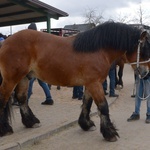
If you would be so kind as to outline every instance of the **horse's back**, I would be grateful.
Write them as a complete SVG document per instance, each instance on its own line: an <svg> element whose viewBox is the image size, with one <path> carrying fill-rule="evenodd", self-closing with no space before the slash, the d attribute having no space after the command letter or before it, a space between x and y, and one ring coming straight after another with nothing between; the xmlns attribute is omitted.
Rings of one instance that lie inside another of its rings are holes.
<svg viewBox="0 0 150 150"><path fill-rule="evenodd" d="M0 53L0 58L3 58L0 61L0 65L3 64L5 65L4 69L6 70L8 62L10 62L8 69L13 68L13 72L7 71L11 74L20 74L20 77L25 75L32 71L33 74L38 78L51 84L58 85L72 86L75 85L83 85L89 80L89 76L87 79L86 76L88 75L90 76L90 81L94 80L93 71L97 79L101 73L101 63L99 63L99 56L101 56L99 51L92 53L76 52L73 48L73 43L76 36L70 37L61 37L54 35L37 31L27 29L19 32L13 35L6 40L2 48L5 53ZM102 56L101 60L105 59ZM108 68L105 69L108 70Z"/></svg>

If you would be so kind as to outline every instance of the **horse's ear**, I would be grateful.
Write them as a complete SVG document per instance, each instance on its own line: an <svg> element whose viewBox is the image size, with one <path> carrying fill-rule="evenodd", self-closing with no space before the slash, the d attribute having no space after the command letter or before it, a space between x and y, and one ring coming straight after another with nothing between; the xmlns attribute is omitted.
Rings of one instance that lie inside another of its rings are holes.
<svg viewBox="0 0 150 150"><path fill-rule="evenodd" d="M144 41L147 35L147 31L143 31L141 34L140 39L142 41Z"/></svg>

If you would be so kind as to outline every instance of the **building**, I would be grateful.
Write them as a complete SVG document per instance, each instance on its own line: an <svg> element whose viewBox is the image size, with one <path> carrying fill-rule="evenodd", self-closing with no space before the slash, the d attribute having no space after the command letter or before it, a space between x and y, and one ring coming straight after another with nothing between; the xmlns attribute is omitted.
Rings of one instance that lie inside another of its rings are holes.
<svg viewBox="0 0 150 150"><path fill-rule="evenodd" d="M91 23L87 24L80 24L66 25L64 28L64 29L77 30L81 32L83 32L92 28L96 26L95 25L94 23Z"/></svg>
<svg viewBox="0 0 150 150"><path fill-rule="evenodd" d="M80 32L79 30L68 29L62 28L51 28L50 31L51 34L55 34L56 35L65 37L69 36L74 35ZM39 31L46 32L47 32L47 29L42 29Z"/></svg>
<svg viewBox="0 0 150 150"><path fill-rule="evenodd" d="M55 19L59 19L59 17L67 17L68 15L67 13L52 6L42 2L38 0L0 0L0 27L16 25L29 23L33 22L37 23L38 22L47 22L47 32L49 32L51 27L51 21L50 23L51 18Z"/></svg>

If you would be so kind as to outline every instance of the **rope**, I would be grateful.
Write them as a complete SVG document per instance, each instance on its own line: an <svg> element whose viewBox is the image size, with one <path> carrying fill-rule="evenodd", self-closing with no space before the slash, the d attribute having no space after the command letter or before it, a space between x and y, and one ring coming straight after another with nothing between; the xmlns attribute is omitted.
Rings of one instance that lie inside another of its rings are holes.
<svg viewBox="0 0 150 150"><path fill-rule="evenodd" d="M141 98L137 93L138 98L142 99L140 100L145 100L149 98L150 97L150 93L145 97L144 98L144 93L143 91L143 96ZM143 86L143 90L144 92L146 88L144 87L146 87L143 79L142 78ZM150 84L149 80L145 80L148 82L149 86ZM137 82L137 84L138 84L138 83Z"/></svg>
<svg viewBox="0 0 150 150"><path fill-rule="evenodd" d="M149 80L145 80L145 81L144 83L144 78L148 75L149 71L149 69L144 76L142 76L139 69L139 65L141 64L150 62L150 57L148 60L144 61L141 61L140 63L140 49L142 41L140 39L139 42L137 52L137 61L132 63L128 63L131 65L136 65L137 67L137 72L138 70L140 80L138 81L140 82L141 79L143 83L143 91L146 91L144 90L146 89L145 82L147 81L149 85L150 85L150 84ZM141 97L138 95L137 94L138 98L141 98L139 99L144 100L150 97L150 92L145 98L144 96L145 92L144 92L143 93L143 97Z"/></svg>
<svg viewBox="0 0 150 150"><path fill-rule="evenodd" d="M142 64L150 62L150 57L148 60L144 61L140 61L139 64ZM130 65L134 65L138 63L136 62L132 62L134 63L129 63Z"/></svg>
<svg viewBox="0 0 150 150"><path fill-rule="evenodd" d="M138 69L139 65L140 64L146 63L150 62L150 57L148 60L144 61L141 61L140 63L140 49L142 41L140 39L139 42L137 52L137 61L132 63L128 63L131 65L135 65L136 64Z"/></svg>

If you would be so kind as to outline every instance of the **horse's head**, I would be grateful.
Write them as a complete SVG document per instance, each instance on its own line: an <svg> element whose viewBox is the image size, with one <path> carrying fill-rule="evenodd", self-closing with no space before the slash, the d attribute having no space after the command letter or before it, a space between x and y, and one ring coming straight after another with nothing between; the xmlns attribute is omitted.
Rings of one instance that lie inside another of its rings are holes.
<svg viewBox="0 0 150 150"><path fill-rule="evenodd" d="M140 45L139 49L140 48L139 52L140 54L139 55L141 56L139 56L143 62L144 61L145 61L150 59L150 35L145 31L143 32L142 32L139 43Z"/></svg>
<svg viewBox="0 0 150 150"><path fill-rule="evenodd" d="M130 61L131 62L132 62L131 64L135 70L137 70L141 76L143 76L143 72L148 73L150 69L150 35L146 32L148 31L143 31L141 34L137 48L136 52L134 53L130 56L128 56L128 57Z"/></svg>

